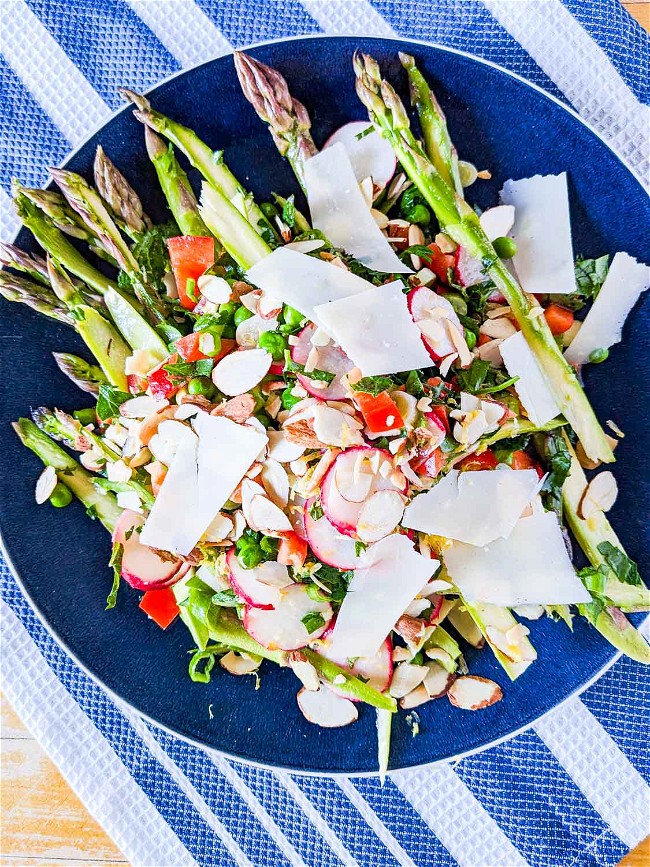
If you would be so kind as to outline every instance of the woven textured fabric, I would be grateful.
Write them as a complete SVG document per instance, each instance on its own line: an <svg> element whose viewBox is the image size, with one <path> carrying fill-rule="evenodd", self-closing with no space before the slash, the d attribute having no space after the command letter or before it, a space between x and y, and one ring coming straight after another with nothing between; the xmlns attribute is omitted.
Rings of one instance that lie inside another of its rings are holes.
<svg viewBox="0 0 650 867"><path fill-rule="evenodd" d="M650 678L647 670L623 658L579 698L572 699L524 733L489 750L454 763L393 773L382 788L377 778L306 777L244 765L192 746L149 724L110 697L63 652L28 605L6 565L0 562L3 642L2 677L7 696L82 799L132 863L160 867L246 865L250 867L385 867L422 865L478 867L584 867L612 865L649 832L650 768L646 731ZM602 134L644 182L648 172L649 39L615 0L403 0L87 0L5 0L0 5L0 230L6 239L17 226L8 201L12 176L34 186L47 181L47 167L58 163L104 121L118 105L117 87L124 82L143 90L184 67L256 41L319 32L413 37L465 50L507 67L569 104Z"/></svg>

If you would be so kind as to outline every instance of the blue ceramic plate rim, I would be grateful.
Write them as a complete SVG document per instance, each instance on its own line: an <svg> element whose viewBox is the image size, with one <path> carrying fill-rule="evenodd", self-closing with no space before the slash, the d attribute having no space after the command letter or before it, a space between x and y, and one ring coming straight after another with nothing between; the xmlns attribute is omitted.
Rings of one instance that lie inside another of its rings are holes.
<svg viewBox="0 0 650 867"><path fill-rule="evenodd" d="M25 584L8 551L2 522L0 526L0 550L20 589L47 630L57 643L90 679L99 685L116 703L136 712L142 719L186 742L254 767L288 770L295 774L307 776L327 775L332 776L365 777L376 775L376 771L330 770L305 768L289 763L259 761L222 748L215 747L198 738L179 731L139 708L137 704L122 697L117 690L111 688L75 653L43 614ZM536 84L494 62L477 56L469 52L439 44L410 38L367 36L358 36L359 40L380 44L398 43L431 49L464 58L490 68L537 92L540 96L552 102L595 136L616 158L627 175L645 193L643 186L613 146L609 144L595 128L568 105ZM451 753L432 760L406 762L396 767L391 764L390 771L419 767L433 766L444 762L457 761L503 743L528 730L561 706L580 695L591 686L624 655L612 648L612 656L587 679L536 717L505 733L467 750ZM321 42L356 38L352 35L305 34L284 38L261 41L236 49L246 51L300 41ZM132 107L126 104L115 111L68 154L61 167L66 168L84 147L118 117L129 112ZM183 69L164 78L143 92L148 96L155 94L157 90L171 82L212 63L233 56L230 52ZM641 626L642 620L635 617L636 626ZM507 686L503 700L507 700Z"/></svg>

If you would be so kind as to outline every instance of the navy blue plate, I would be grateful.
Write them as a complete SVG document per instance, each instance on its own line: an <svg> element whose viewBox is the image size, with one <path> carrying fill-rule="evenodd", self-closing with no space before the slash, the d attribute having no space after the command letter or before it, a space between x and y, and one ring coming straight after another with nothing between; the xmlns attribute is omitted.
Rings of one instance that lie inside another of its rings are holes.
<svg viewBox="0 0 650 867"><path fill-rule="evenodd" d="M3 389L0 412L0 508L5 549L28 597L55 636L92 676L147 717L184 737L244 760L305 772L362 773L376 770L376 739L374 711L363 707L358 723L340 730L322 730L306 722L296 706L297 681L291 673L265 664L258 692L252 679L217 675L209 685L193 684L186 674L190 636L180 621L163 633L137 609L139 594L123 585L115 611L103 610L112 575L108 569L109 540L101 526L89 520L78 503L62 511L34 504L33 488L41 465L10 433L9 422L43 404L72 410L88 401L58 372L49 354L54 350L84 353L83 345L70 330L13 305L3 304L0 322ZM262 61L278 67L312 114L317 145L344 122L365 117L355 94L351 60L355 47L371 52L407 99L397 51L411 50L440 97L461 156L491 170L493 180L480 182L469 190L470 201L484 207L494 203L504 179L568 171L575 251L589 256L622 250L647 260L648 210L643 190L606 145L558 102L497 67L446 49L382 39L314 38L264 45L251 52ZM614 659L613 649L580 619L571 634L565 626L544 620L530 625L539 660L513 685L488 651L466 653L471 670L503 684L504 700L477 714L459 711L442 699L420 708L421 734L414 739L401 712L394 722L391 768L399 768L433 762L479 749L526 726L593 679ZM298 192L291 170L278 155L265 128L240 93L231 58L225 56L177 76L151 91L153 105L193 128L214 148L223 148L232 170L261 200L273 192ZM588 373L587 388L601 419L614 418L628 434L616 453L620 497L611 517L630 555L642 564L649 560L650 546L644 534L650 483L639 471L647 459L649 302L627 324L624 342L613 349L609 363ZM67 161L66 166L90 177L94 151L99 142L142 195L148 213L165 219L162 196L144 149L142 128L125 107ZM23 231L18 242L29 250L35 245Z"/></svg>

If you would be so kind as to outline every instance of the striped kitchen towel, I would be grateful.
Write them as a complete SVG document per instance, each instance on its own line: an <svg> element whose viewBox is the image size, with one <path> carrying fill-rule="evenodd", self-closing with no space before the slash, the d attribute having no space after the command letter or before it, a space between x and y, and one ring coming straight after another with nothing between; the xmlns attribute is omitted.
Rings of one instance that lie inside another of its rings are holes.
<svg viewBox="0 0 650 867"><path fill-rule="evenodd" d="M648 670L621 658L596 684L512 740L458 763L393 773L382 789L377 779L303 776L246 766L192 746L149 724L110 697L67 657L28 606L6 565L0 564L2 595L2 676L6 695L81 798L132 863L154 867L181 865L278 867L284 865L383 867L387 865L464 865L476 867L613 865L649 832L650 768L646 730L650 680ZM58 163L119 107L118 86L126 82L140 91L184 67L259 41L316 32L414 37L466 50L516 71L574 107L606 139L645 183L648 175L648 38L614 0L239 0L6 0L0 3L1 238L10 238L17 227L8 198L13 175L34 186L47 182L46 166Z"/></svg>

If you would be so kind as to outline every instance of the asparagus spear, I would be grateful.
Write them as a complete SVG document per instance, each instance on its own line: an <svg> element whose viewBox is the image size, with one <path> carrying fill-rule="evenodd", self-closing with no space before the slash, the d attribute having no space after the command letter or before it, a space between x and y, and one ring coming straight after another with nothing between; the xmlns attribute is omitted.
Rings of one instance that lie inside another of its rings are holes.
<svg viewBox="0 0 650 867"><path fill-rule="evenodd" d="M48 270L52 287L56 295L70 311L75 321L77 331L95 357L110 383L124 392L129 389L124 371L126 362L131 353L129 348L113 325L94 309L86 304L78 291L71 282L61 267L48 257Z"/></svg>
<svg viewBox="0 0 650 867"><path fill-rule="evenodd" d="M36 254L29 254L18 247L12 244L0 242L0 265L11 268L18 271L26 274L33 280L45 285L49 286L49 281L46 260L42 257Z"/></svg>
<svg viewBox="0 0 650 867"><path fill-rule="evenodd" d="M119 93L137 107L134 116L144 124L165 137L183 152L194 168L198 170L212 187L223 194L227 200L233 202L254 228L259 235L270 231L275 235L272 228L250 194L241 185L224 162L222 152L215 152L197 136L194 131L176 122L153 109L145 97L125 88L120 88Z"/></svg>
<svg viewBox="0 0 650 867"><path fill-rule="evenodd" d="M60 169L49 170L71 206L102 241L103 245L109 250L120 266L131 279L136 296L150 314L153 321L157 323L163 322L171 313L170 309L160 297L155 288L145 284L139 264L134 256L99 195L81 176L71 171Z"/></svg>
<svg viewBox="0 0 650 867"><path fill-rule="evenodd" d="M440 104L416 65L414 57L408 54L400 52L399 57L403 67L408 73L411 101L417 109L424 138L425 148L428 155L443 181L460 196L464 196L458 165L458 154L449 134L445 116Z"/></svg>
<svg viewBox="0 0 650 867"><path fill-rule="evenodd" d="M91 265L66 238L63 232L51 223L39 208L24 195L19 185L14 184L13 190L14 196L14 203L18 216L25 227L29 229L43 249L55 260L86 284L103 295L109 287L117 288L116 284Z"/></svg>
<svg viewBox="0 0 650 867"><path fill-rule="evenodd" d="M25 304L40 313L63 323L74 327L75 322L67 308L62 307L56 296L41 284L2 270L0 274L0 293L6 300Z"/></svg>
<svg viewBox="0 0 650 867"><path fill-rule="evenodd" d="M308 112L300 102L291 96L286 80L278 71L241 52L234 52L234 63L242 90L246 98L253 106L257 114L268 126L277 148L281 155L288 159L301 186L305 190L303 163L318 152L310 133L311 121Z"/></svg>
<svg viewBox="0 0 650 867"><path fill-rule="evenodd" d="M222 193L204 182L202 189L201 203L199 207L201 216L209 229L222 243L227 251L242 269L246 270L272 252L270 246L259 236L241 213Z"/></svg>
<svg viewBox="0 0 650 867"><path fill-rule="evenodd" d="M589 605L578 605L580 611L607 641L627 656L636 661L645 664L650 664L650 646L640 633L616 607L606 608L595 613Z"/></svg>
<svg viewBox="0 0 650 867"><path fill-rule="evenodd" d="M605 513L598 511L591 515L587 521L579 516L579 506L588 484L587 479L570 442L565 435L565 442L571 458L571 467L570 472L562 488L562 496L565 517L570 528L585 554L594 567L606 569L607 577L603 593L616 607L628 612L650 610L650 592L647 587L624 583L613 573L599 547L606 542L624 553L623 546L607 518Z"/></svg>
<svg viewBox="0 0 650 867"><path fill-rule="evenodd" d="M55 470L58 478L84 505L92 515L98 517L100 521L109 532L113 532L122 512L114 495L97 489L90 474L34 424L30 419L22 418L11 425L22 443L39 457L45 466L52 466Z"/></svg>
<svg viewBox="0 0 650 867"><path fill-rule="evenodd" d="M124 176L107 156L100 144L96 151L94 166L94 179L97 190L111 212L120 228L134 240L140 235L152 227L152 222L144 211L140 198Z"/></svg>
<svg viewBox="0 0 650 867"><path fill-rule="evenodd" d="M515 661L504 653L494 642L495 631L504 635L518 623L509 609L486 603L470 603L461 597L461 603L473 620L493 652L496 658L508 675L513 681L523 673L537 656L535 649L527 637L520 639L518 645L519 650L527 658L520 661Z"/></svg>
<svg viewBox="0 0 650 867"><path fill-rule="evenodd" d="M201 236L208 236L210 233L199 212L198 203L186 174L175 157L173 144L166 145L162 138L155 133L149 126L145 126L145 140L147 151L156 171L160 185L177 224L184 235Z"/></svg>
<svg viewBox="0 0 650 867"><path fill-rule="evenodd" d="M103 384L109 384L107 379L101 368L95 365L90 364L80 357L67 353L53 353L54 360L61 371L81 389L86 392L97 395L99 392L99 386Z"/></svg>
<svg viewBox="0 0 650 867"><path fill-rule="evenodd" d="M375 127L390 143L404 169L435 213L442 228L473 257L483 262L485 272L506 299L544 374L561 410L580 438L586 453L593 459L608 462L615 460L610 445L573 370L563 357L544 318L534 315L531 301L497 254L481 227L476 213L444 180L413 135L404 105L391 85L382 78L377 62L370 56L356 53L354 59L357 93L364 104Z"/></svg>

